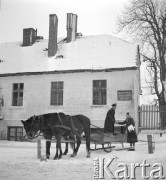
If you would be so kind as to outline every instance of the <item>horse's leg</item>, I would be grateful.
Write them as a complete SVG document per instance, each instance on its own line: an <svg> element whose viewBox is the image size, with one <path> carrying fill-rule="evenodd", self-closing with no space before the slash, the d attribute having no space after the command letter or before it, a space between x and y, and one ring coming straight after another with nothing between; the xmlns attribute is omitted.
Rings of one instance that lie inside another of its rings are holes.
<svg viewBox="0 0 166 180"><path fill-rule="evenodd" d="M75 143L74 141L73 146L73 147L74 152L76 148Z"/></svg>
<svg viewBox="0 0 166 180"><path fill-rule="evenodd" d="M90 139L89 139L87 140L86 141L86 148L87 154L87 158L90 158Z"/></svg>
<svg viewBox="0 0 166 180"><path fill-rule="evenodd" d="M59 149L60 153L60 154L58 158L59 159L63 158L62 157L63 152L62 154L61 141L60 143Z"/></svg>
<svg viewBox="0 0 166 180"><path fill-rule="evenodd" d="M74 153L76 149L75 144L75 143L76 142L72 143L71 144L73 151Z"/></svg>
<svg viewBox="0 0 166 180"><path fill-rule="evenodd" d="M72 148L74 152L76 151L76 147L75 142L76 136L74 135L73 134L72 139L74 142L71 144L73 145Z"/></svg>
<svg viewBox="0 0 166 180"><path fill-rule="evenodd" d="M56 153L54 157L54 160L57 160L58 158L58 144L56 144Z"/></svg>
<svg viewBox="0 0 166 180"><path fill-rule="evenodd" d="M50 141L46 141L46 159L49 159L50 154L51 140Z"/></svg>
<svg viewBox="0 0 166 180"><path fill-rule="evenodd" d="M65 150L63 154L64 155L66 155L68 152L68 142L64 143L66 144Z"/></svg>
<svg viewBox="0 0 166 180"><path fill-rule="evenodd" d="M81 143L81 141L80 137L76 136L77 142L77 147L73 149L73 155L72 153L71 157L75 157L76 156Z"/></svg>
<svg viewBox="0 0 166 180"><path fill-rule="evenodd" d="M62 158L62 154L61 141L61 135L59 135L58 138L58 146L60 153L58 157L58 159L61 159Z"/></svg>
<svg viewBox="0 0 166 180"><path fill-rule="evenodd" d="M88 158L90 158L90 130L89 129L85 131L86 143L87 159Z"/></svg>
<svg viewBox="0 0 166 180"><path fill-rule="evenodd" d="M52 134L50 132L46 131L45 132L44 130L43 135L46 140L46 159L49 159L50 155L50 150L51 144ZM48 138L50 141L47 141Z"/></svg>
<svg viewBox="0 0 166 180"><path fill-rule="evenodd" d="M75 148L76 150L75 145L75 135L70 135L69 137L71 141L74 141L70 143L72 149L75 153Z"/></svg>
<svg viewBox="0 0 166 180"><path fill-rule="evenodd" d="M62 157L62 153L61 144L61 135L59 134L57 134L56 138L57 142L56 147L56 154L54 158L54 160L59 159L63 158ZM58 149L60 152L59 156L58 154Z"/></svg>
<svg viewBox="0 0 166 180"><path fill-rule="evenodd" d="M56 142L56 153L53 159L56 160L58 159L58 144ZM55 134L55 137L57 141L57 134Z"/></svg>

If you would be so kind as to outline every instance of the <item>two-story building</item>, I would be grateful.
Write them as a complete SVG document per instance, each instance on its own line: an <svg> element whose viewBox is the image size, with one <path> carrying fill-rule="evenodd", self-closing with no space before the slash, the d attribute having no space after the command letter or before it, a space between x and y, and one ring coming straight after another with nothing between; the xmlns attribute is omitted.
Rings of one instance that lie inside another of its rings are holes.
<svg viewBox="0 0 166 180"><path fill-rule="evenodd" d="M77 32L77 15L70 13L67 16L67 37L63 39L57 38L58 30L58 19L55 14L49 15L49 39L45 40L41 36L37 36L37 31L32 28L27 28L23 30L23 42L16 42L0 44L0 105L0 122L1 138L4 137L10 140L19 140L22 136L23 132L23 128L20 120L25 120L31 116L36 115L53 112L63 112L71 115L78 114L82 114L89 117L92 123L100 127L104 127L104 122L107 111L111 108L111 103L117 103L116 115L115 116L117 120L124 120L126 112L130 112L134 119L138 127L138 116L137 109L139 104L140 86L140 68L139 51L137 46L133 44L115 37L108 35L82 36L82 34Z"/></svg>

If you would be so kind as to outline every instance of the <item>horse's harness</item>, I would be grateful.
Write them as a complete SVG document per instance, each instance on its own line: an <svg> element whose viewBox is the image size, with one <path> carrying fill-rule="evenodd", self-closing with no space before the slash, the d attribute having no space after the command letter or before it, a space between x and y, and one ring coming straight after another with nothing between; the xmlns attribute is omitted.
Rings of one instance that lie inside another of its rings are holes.
<svg viewBox="0 0 166 180"><path fill-rule="evenodd" d="M60 113L56 113L58 114L58 118L60 122L60 125L56 125L53 127L57 128L61 128L67 130L71 132L71 135L78 135L76 136L80 137L82 136L78 133L78 129L76 128L75 128L73 120L71 116L70 117L71 127L65 126L63 123L62 119L59 114Z"/></svg>
<svg viewBox="0 0 166 180"><path fill-rule="evenodd" d="M76 135L80 137L82 136L78 133L78 129L76 128L75 128L72 117L70 116L71 127L69 127L65 125L64 124L61 117L60 117L59 113L57 113L59 121L60 121L60 124L55 125L54 127L56 128L60 128L71 132L71 135ZM32 138L26 135L25 135L23 139L26 140L35 138L41 135L41 133L43 130L42 128L43 116L37 116L38 120L40 120L40 127L38 133L39 134L37 134ZM31 131L32 127L33 120L34 122L36 117L35 115L32 120L31 124L30 124L27 122L25 122L28 127L29 131ZM28 138L25 137L27 136Z"/></svg>

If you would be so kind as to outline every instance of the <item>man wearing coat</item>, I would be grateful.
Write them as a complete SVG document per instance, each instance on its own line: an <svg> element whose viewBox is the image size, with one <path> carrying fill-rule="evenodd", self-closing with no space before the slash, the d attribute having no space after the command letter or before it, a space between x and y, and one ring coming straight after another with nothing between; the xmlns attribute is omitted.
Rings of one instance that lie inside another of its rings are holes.
<svg viewBox="0 0 166 180"><path fill-rule="evenodd" d="M115 104L117 103L113 104L112 103L112 108L110 109L109 110L107 113L104 126L104 132L109 133L114 133L114 129L115 119L115 110L117 105Z"/></svg>

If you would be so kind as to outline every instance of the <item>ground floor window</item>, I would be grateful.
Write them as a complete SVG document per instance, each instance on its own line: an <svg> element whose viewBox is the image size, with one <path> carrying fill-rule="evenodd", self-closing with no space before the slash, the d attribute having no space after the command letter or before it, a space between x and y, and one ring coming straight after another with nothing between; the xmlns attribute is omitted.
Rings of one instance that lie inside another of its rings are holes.
<svg viewBox="0 0 166 180"><path fill-rule="evenodd" d="M21 141L23 137L23 127L15 127L9 126L8 129L8 140L13 141Z"/></svg>

